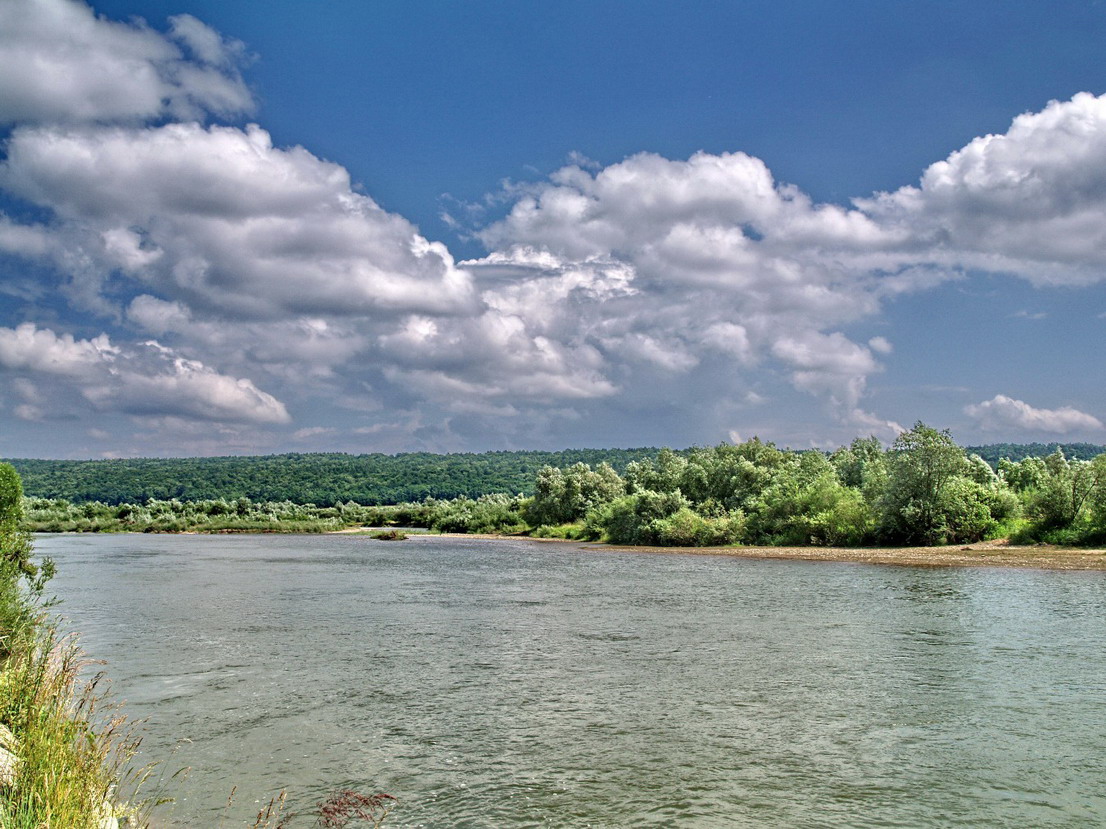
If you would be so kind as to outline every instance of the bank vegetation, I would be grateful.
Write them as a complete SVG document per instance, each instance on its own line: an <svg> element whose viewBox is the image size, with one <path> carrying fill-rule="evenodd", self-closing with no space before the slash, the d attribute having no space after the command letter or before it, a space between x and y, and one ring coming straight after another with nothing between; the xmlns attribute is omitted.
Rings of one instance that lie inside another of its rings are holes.
<svg viewBox="0 0 1106 829"><path fill-rule="evenodd" d="M876 438L859 439L833 452L784 450L755 438L744 443L679 451L665 450L627 462L620 473L607 462L540 467L526 493L498 493L370 506L350 500L326 506L291 501L254 501L247 497L196 500L151 498L138 503L27 498L25 528L38 532L328 532L355 527L421 527L443 532L516 534L656 546L922 546L971 543L996 538L1067 545L1099 545L1106 541L1106 455L1086 460L1067 457L1060 448L1043 457L1003 458L994 465L955 444L949 433L918 423L886 449Z"/></svg>

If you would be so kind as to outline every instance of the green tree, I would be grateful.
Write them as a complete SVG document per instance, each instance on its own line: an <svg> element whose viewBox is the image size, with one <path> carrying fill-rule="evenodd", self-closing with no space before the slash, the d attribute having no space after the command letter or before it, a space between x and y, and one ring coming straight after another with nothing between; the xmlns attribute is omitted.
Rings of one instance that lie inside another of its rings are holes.
<svg viewBox="0 0 1106 829"><path fill-rule="evenodd" d="M890 540L911 543L938 544L947 542L949 528L948 504L945 490L953 479L966 475L970 467L962 449L954 443L948 430L939 431L919 421L908 431L901 433L893 445L890 456L888 485L882 504L881 529Z"/></svg>
<svg viewBox="0 0 1106 829"><path fill-rule="evenodd" d="M686 473L688 464L687 459L667 448L662 448L655 459L648 459L628 464L625 473L625 483L628 492L648 491L666 493L674 492L679 489Z"/></svg>
<svg viewBox="0 0 1106 829"><path fill-rule="evenodd" d="M1087 510L1100 498L1099 494L1106 486L1106 462L1097 457L1094 461L1068 460L1060 448L1043 460L1043 471L1035 488L1027 494L1027 511L1037 530L1051 530L1071 527L1087 517Z"/></svg>
<svg viewBox="0 0 1106 829"><path fill-rule="evenodd" d="M37 568L31 561L32 546L30 536L21 526L24 513L23 508L23 491L20 476L10 464L0 462L0 559L6 565L23 575L32 578L37 574Z"/></svg>
<svg viewBox="0 0 1106 829"><path fill-rule="evenodd" d="M800 454L798 463L785 474L778 474L774 482L753 505L754 512L751 526L757 543L795 545L858 545L867 541L874 527L874 516L859 489L842 484L831 460L820 452L811 451Z"/></svg>
<svg viewBox="0 0 1106 829"><path fill-rule="evenodd" d="M646 490L618 498L611 502L599 506L586 517L590 534L595 535L601 530L610 542L618 544L665 544L663 521L690 507L689 503L680 492L658 492Z"/></svg>
<svg viewBox="0 0 1106 829"><path fill-rule="evenodd" d="M29 533L22 527L23 511L23 494L21 478L10 464L0 463L0 658L5 658L27 641L26 637L32 636L35 626L36 615L42 605L42 595L46 582L54 575L53 562L46 558L38 568L31 561L32 547Z"/></svg>
<svg viewBox="0 0 1106 829"><path fill-rule="evenodd" d="M1027 492L1036 489L1042 482L1048 474L1048 470L1043 459L1038 457L1029 457L1019 461L1015 461L1005 458L1000 459L998 463L998 475L1014 492Z"/></svg>
<svg viewBox="0 0 1106 829"><path fill-rule="evenodd" d="M1090 520L1096 543L1100 543L1106 532L1106 455L1099 455L1090 462L1097 483L1090 497Z"/></svg>
<svg viewBox="0 0 1106 829"><path fill-rule="evenodd" d="M569 523L581 520L594 507L614 500L626 491L625 484L611 466L604 462L594 470L587 464L579 462L564 470L549 466L543 467L538 473L535 483L535 496L525 504L523 516L531 526L554 525Z"/></svg>

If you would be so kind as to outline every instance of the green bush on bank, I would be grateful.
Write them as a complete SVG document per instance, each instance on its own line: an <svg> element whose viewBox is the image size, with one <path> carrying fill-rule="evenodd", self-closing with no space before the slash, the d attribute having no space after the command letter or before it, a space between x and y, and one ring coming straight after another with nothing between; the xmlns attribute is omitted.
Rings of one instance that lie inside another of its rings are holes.
<svg viewBox="0 0 1106 829"><path fill-rule="evenodd" d="M1048 457L999 462L998 471L954 443L948 433L918 423L885 449L875 437L859 439L833 452L783 450L758 439L677 453L666 449L628 463L621 475L604 462L593 468L582 461L562 469L549 466L538 470L531 497L497 494L376 506L345 502L322 506L285 501L150 499L141 504L29 499L25 528L41 532L325 532L358 526L431 528L442 532L522 534L664 546L767 545L930 545L967 543L1009 535L1019 540L1090 544L1106 539L1106 454L1090 460L1067 459L1059 449Z"/></svg>
<svg viewBox="0 0 1106 829"><path fill-rule="evenodd" d="M583 521L556 525L541 525L533 529L530 533L530 537L569 540L592 540L584 533L585 525Z"/></svg>

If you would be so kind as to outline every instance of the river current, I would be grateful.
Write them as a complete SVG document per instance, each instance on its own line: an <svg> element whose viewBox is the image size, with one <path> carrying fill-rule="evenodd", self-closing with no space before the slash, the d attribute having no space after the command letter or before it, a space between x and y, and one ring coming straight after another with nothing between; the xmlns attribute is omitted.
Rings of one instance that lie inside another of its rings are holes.
<svg viewBox="0 0 1106 829"><path fill-rule="evenodd" d="M160 786L176 803L158 813L173 827L249 826L261 802L286 787L291 808L303 813L336 789L391 793L401 800L385 827L724 827L1061 827L1106 825L1106 574L974 568L939 569L612 552L566 544L429 537L387 543L360 536L39 536L35 549L59 562L53 589L90 655L103 660L129 715L145 719L143 751L165 777L185 766L192 771Z"/></svg>

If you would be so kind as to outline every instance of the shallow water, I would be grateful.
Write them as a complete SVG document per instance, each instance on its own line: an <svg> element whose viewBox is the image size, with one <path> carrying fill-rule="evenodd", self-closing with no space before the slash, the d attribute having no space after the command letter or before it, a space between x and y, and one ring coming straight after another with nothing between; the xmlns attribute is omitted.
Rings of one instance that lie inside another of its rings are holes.
<svg viewBox="0 0 1106 829"><path fill-rule="evenodd" d="M162 785L178 802L162 815L178 826L218 827L232 786L239 790L224 826L247 825L262 801L286 786L293 807L306 810L336 788L389 792L402 800L386 826L1070 827L1106 825L1106 574L989 569L934 569L586 551L562 544L434 538L385 543L358 536L253 536L42 536L36 550L59 561L54 589L91 655L103 658L130 715L148 718L143 749L167 773L188 765L188 779Z"/></svg>

